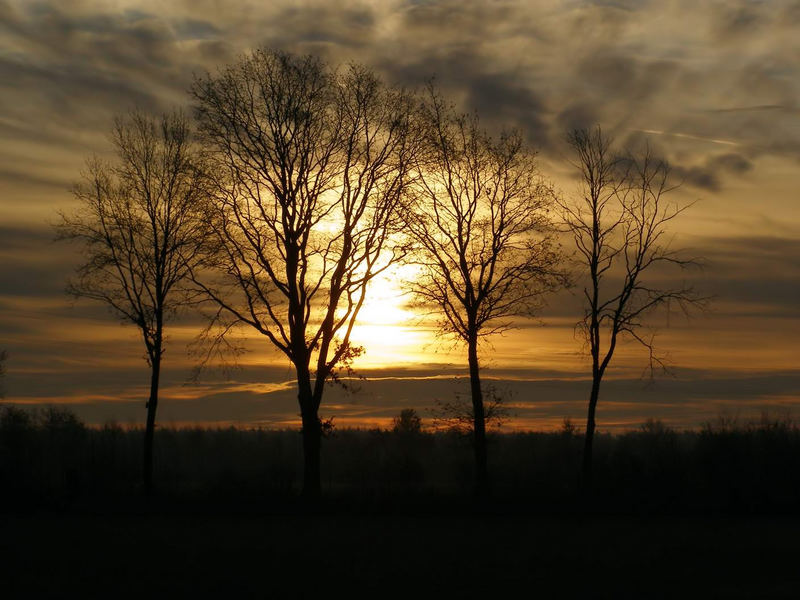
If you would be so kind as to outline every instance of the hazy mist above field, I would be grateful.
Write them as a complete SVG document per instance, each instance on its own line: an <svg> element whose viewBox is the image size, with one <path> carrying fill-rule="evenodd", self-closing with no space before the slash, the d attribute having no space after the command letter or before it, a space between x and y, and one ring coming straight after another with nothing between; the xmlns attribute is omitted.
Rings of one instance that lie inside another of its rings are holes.
<svg viewBox="0 0 800 600"><path fill-rule="evenodd" d="M69 191L89 155L107 153L112 115L136 106L155 112L189 104L187 90L195 73L211 72L258 45L321 55L333 63L360 61L374 68L388 81L418 88L434 75L441 88L465 110L476 110L490 127L518 126L539 153L541 171L567 197L577 186L563 139L568 128L599 123L620 142L636 148L647 142L669 161L682 184L673 199L696 204L674 223L675 245L705 259L706 269L689 275L702 293L717 296L708 314L654 320L678 377L645 389L639 378L647 358L636 346L623 346L600 409L598 426L625 425L653 416L687 426L724 411L797 410L800 400L800 209L800 1L651 2L634 0L513 2L426 1L388 2L50 1L0 0L0 348L9 351L6 401L22 403L59 402L71 404L89 421L134 420L142 416L148 376L135 330L118 325L102 306L68 300L62 289L80 259L74 247L54 243L50 224L76 204ZM354 424L386 420L404 406L430 407L434 397L450 399L466 362L462 352L434 339L427 321L409 312L390 280L367 309L355 338L367 347L361 369L380 376L352 396L335 392L321 413ZM566 414L581 419L588 364L572 328L580 316L579 299L562 291L537 322L526 323L485 349L486 376L505 388L523 426L550 426ZM186 316L171 330L164 363L163 421L284 424L297 421L290 370L261 340L253 340L243 370L199 385L184 384L193 364L185 349L202 322L197 316Z"/></svg>

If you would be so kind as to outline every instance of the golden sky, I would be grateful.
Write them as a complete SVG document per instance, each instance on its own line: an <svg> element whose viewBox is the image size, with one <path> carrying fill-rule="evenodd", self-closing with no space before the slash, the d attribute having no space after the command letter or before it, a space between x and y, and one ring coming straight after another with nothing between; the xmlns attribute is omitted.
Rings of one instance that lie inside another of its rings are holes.
<svg viewBox="0 0 800 600"><path fill-rule="evenodd" d="M655 416L680 426L692 426L723 413L754 417L762 410L795 411L800 407L800 197L800 2L588 0L529 2L398 1L372 2L69 1L0 0L0 346L9 352L6 401L31 405L52 401L70 406L89 422L141 422L148 375L135 329L118 324L104 308L66 298L62 289L80 259L75 249L52 242L51 223L75 205L69 191L89 155L107 153L112 115L137 106L153 112L187 104L192 74L223 65L257 44L320 54L333 62L356 60L370 65L392 82L418 87L431 76L464 109L478 111L487 126L516 125L539 152L541 172L566 196L577 189L562 138L569 127L599 123L623 145L647 141L668 159L683 184L673 195L681 202L698 201L674 226L674 244L704 258L708 267L692 276L699 290L716 298L709 311L687 320L677 315L652 320L677 375L648 385L640 378L647 357L633 345L622 346L601 397L599 428L625 427ZM405 406L417 407L425 418L435 398L449 399L464 387L464 351L433 335L430 322L409 311L397 285L401 271L377 286L355 335L368 350L356 367L370 378L352 395L333 388L320 412L342 424L384 423ZM527 322L483 348L485 375L506 395L515 415L509 427L552 427L564 417L583 418L588 361L572 328L581 314L577 295L562 291L536 321ZM279 425L297 422L289 367L255 337L240 369L227 378L211 375L198 384L186 383L193 361L185 352L201 321L188 315L171 329L165 367L161 423L201 422Z"/></svg>

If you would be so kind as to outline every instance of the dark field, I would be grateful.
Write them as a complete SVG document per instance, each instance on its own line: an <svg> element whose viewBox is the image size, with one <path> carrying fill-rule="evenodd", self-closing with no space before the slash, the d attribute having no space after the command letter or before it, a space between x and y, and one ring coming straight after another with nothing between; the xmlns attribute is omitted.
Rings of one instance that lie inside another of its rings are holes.
<svg viewBox="0 0 800 600"><path fill-rule="evenodd" d="M800 522L795 518L601 517L587 518L537 515L453 516L254 515L246 516L154 514L45 514L2 518L2 562L5 597L63 597L71 590L83 597L325 597L340 591L347 597L475 597L485 592L489 598L525 595L546 598L566 597L729 598L797 597L800 581L797 544Z"/></svg>
<svg viewBox="0 0 800 600"><path fill-rule="evenodd" d="M0 421L0 475L2 494L0 573L5 597L65 596L68 591L91 597L152 596L310 597L345 592L352 596L440 596L510 595L516 587L543 597L797 597L800 592L800 432L791 421L765 419L755 424L718 423L694 432L675 432L655 422L638 431L596 440L596 483L590 497L578 478L582 438L570 432L493 435L490 447L493 498L479 504L472 498L472 455L469 440L456 433L419 434L382 431L338 430L323 443L324 501L311 508L299 501L300 435L294 431L159 430L156 437L156 496L146 500L140 491L142 431L84 427L69 414L51 410L32 416L6 408Z"/></svg>

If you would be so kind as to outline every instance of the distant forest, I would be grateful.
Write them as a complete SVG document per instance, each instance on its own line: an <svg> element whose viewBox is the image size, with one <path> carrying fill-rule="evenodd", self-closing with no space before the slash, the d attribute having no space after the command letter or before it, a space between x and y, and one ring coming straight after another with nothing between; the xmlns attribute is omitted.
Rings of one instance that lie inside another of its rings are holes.
<svg viewBox="0 0 800 600"><path fill-rule="evenodd" d="M796 512L800 506L800 482L794 475L800 468L800 428L796 422L764 416L753 423L720 418L696 431L675 431L657 421L648 421L638 430L616 435L598 435L595 461L597 476L590 503L579 475L583 440L568 421L560 432L494 433L488 437L493 500L479 509L528 513L535 508L551 513L648 514L773 513ZM0 502L5 510L68 509L107 512L136 510L140 505L142 429L123 429L114 425L88 429L69 412L49 408L34 413L6 406L0 412L0 477L5 489ZM474 510L474 463L469 435L457 430L427 432L398 417L392 430L333 430L323 445L325 472L321 488L328 507L348 511L431 512L445 514ZM169 506L226 513L294 510L301 485L302 439L297 431L222 429L161 429L155 435L155 456L159 474L158 496Z"/></svg>

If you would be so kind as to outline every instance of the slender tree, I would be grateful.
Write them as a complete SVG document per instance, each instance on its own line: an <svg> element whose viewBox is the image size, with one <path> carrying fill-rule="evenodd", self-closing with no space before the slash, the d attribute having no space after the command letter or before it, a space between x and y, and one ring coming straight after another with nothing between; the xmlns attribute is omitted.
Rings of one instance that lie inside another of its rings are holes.
<svg viewBox="0 0 800 600"><path fill-rule="evenodd" d="M313 500L320 495L320 449L322 432L319 411L326 382L362 350L350 342L351 333L371 280L404 254L404 249L391 240L399 225L396 212L404 193L412 145L409 135L413 103L407 94L388 88L367 68L354 64L335 72L317 58L260 49L215 74L196 79L193 88L197 117L217 178L216 193L208 215L218 246L216 270L197 277L197 283L219 308L217 318L224 331L237 324L259 332L292 363L296 374L304 447L303 494Z"/></svg>
<svg viewBox="0 0 800 600"><path fill-rule="evenodd" d="M153 486L153 445L162 357L165 351L165 322L194 298L183 283L201 258L197 250L206 232L198 209L205 194L204 177L199 169L187 119L178 112L157 119L137 111L115 119L112 140L116 156L112 163L93 158L88 161L88 169L73 190L81 208L72 214L62 214L57 227L58 238L76 241L83 245L85 260L77 270L77 276L68 286L68 293L104 302L124 321L132 323L139 329L146 349L146 359L150 369L150 387L145 428L143 470L145 492L149 494Z"/></svg>
<svg viewBox="0 0 800 600"><path fill-rule="evenodd" d="M527 148L518 132L506 132L498 139L493 139L481 128L477 115L458 114L431 85L422 109L425 148L416 164L416 204L405 213L407 230L416 242L415 260L420 268L419 277L408 284L418 299L441 315L439 329L466 345L470 379L477 493L484 496L489 490L486 439L486 416L479 364L479 341L514 326L514 316L531 315L542 305L543 294L564 282L558 270L559 256L548 214L553 198L551 190L536 173L534 153Z"/></svg>
<svg viewBox="0 0 800 600"><path fill-rule="evenodd" d="M628 336L648 349L650 370L662 363L655 351L653 336L644 335L645 318L660 307L678 306L685 311L705 301L689 286L663 287L657 285L665 267L671 266L683 269L698 263L694 260L682 258L679 252L671 249L667 236L670 223L690 206L669 202L665 197L671 190L669 165L655 158L649 148L639 155L614 153L610 139L598 127L593 130L573 130L567 139L573 150L582 185L580 196L572 203L562 202L561 207L566 227L574 241L580 268L585 277L583 318L579 324L587 342L592 362L592 381L589 399L583 458L584 481L591 484L593 439L596 427L596 411L601 383L620 340Z"/></svg>

